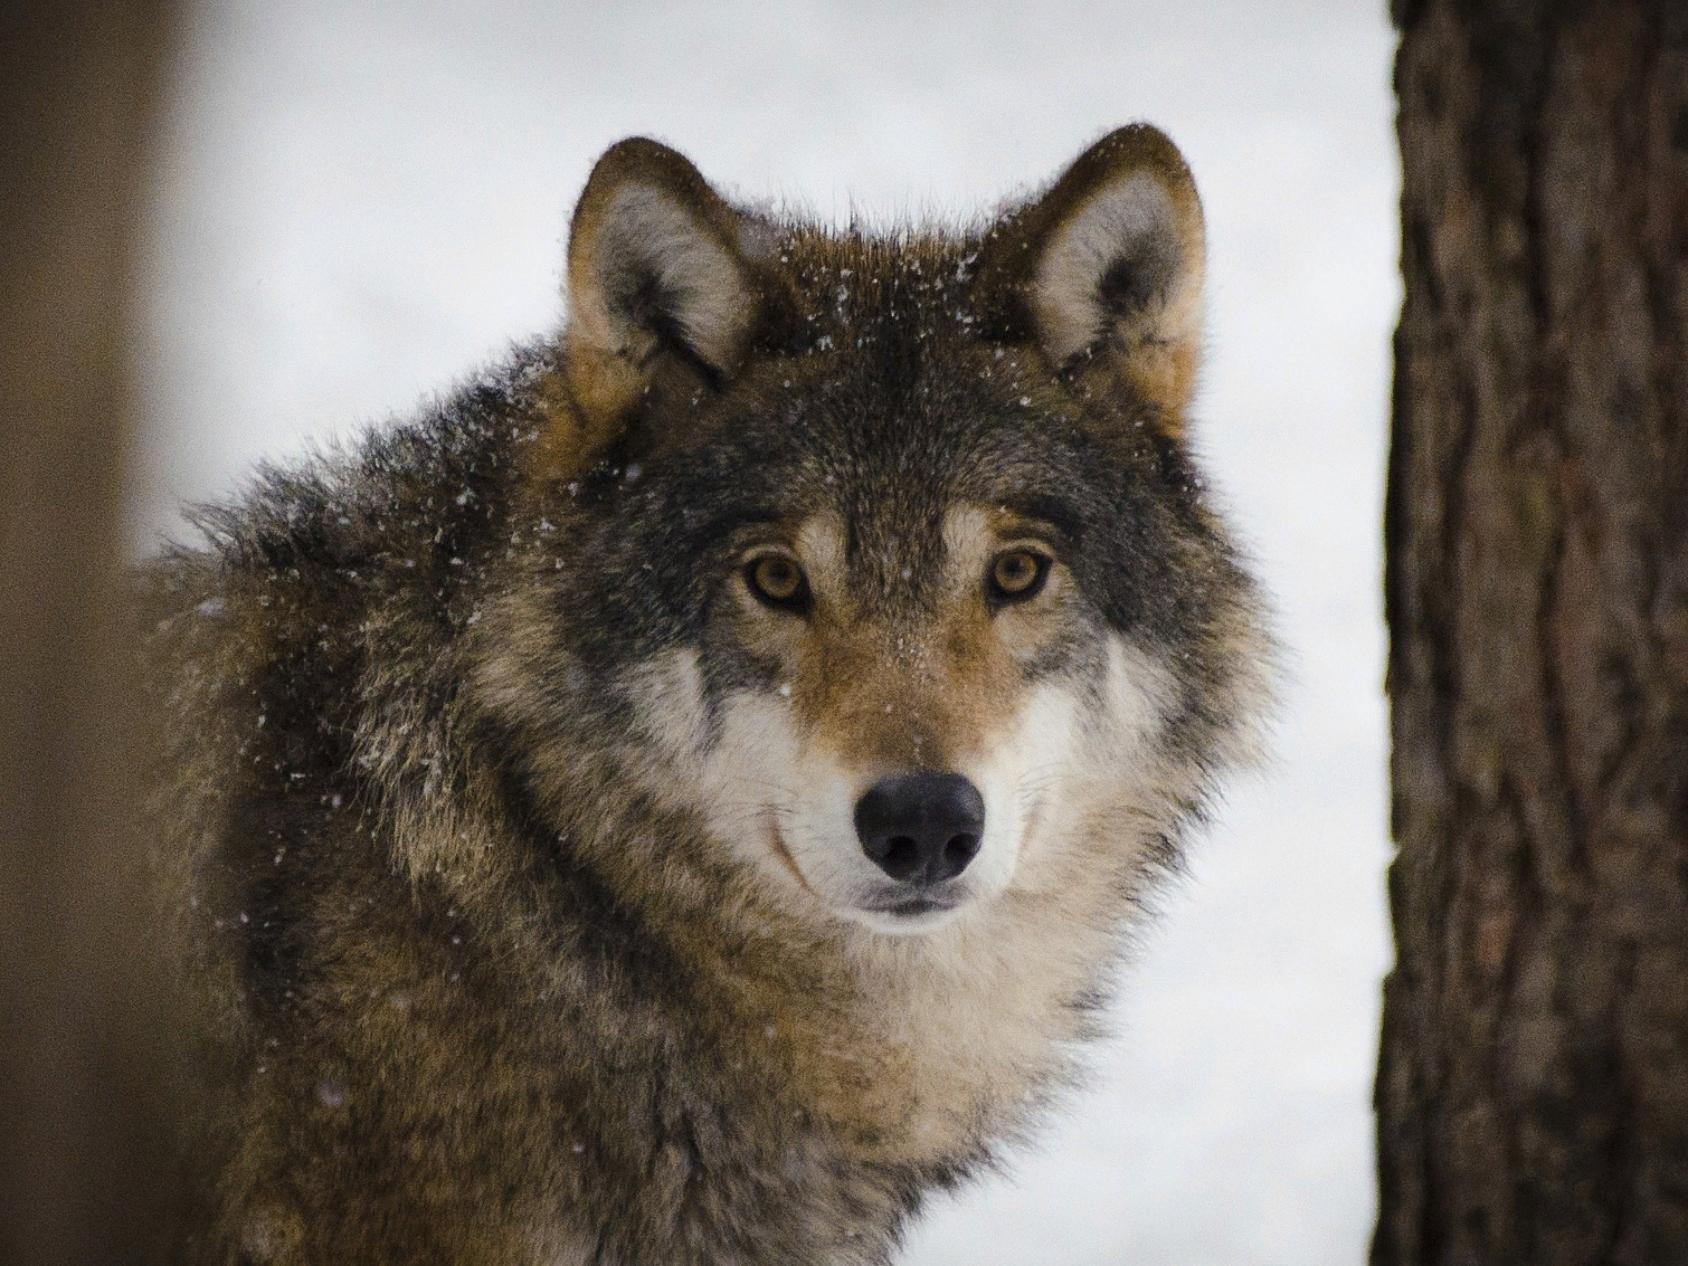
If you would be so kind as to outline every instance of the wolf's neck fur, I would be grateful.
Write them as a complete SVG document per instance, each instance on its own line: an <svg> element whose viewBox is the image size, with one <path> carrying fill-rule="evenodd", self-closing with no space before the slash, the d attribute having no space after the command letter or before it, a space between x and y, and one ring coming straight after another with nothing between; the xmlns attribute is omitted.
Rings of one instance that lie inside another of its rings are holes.
<svg viewBox="0 0 1688 1266"><path fill-rule="evenodd" d="M598 875L606 892L637 892L639 934L660 948L653 965L685 964L682 980L649 981L632 992L660 997L665 1011L651 1031L656 1045L683 1040L680 1030L702 1032L724 1062L740 1064L745 1084L733 1089L788 1104L830 1140L839 1160L958 1172L985 1160L993 1144L1020 1134L1040 1107L1070 1083L1078 1043L1097 1034L1096 1012L1117 950L1142 852L1110 833L1048 843L1063 854L1044 872L1051 881L1037 892L1013 890L925 937L893 937L796 911L719 858L723 849L694 822L624 792L631 780L613 774L601 753L554 744L531 776L537 812L567 858ZM499 897L507 928L542 920L544 914L507 895ZM538 977L547 975L542 943L516 932ZM1098 865L1116 873L1117 883L1097 884ZM485 828L494 834L515 830L509 820Z"/></svg>

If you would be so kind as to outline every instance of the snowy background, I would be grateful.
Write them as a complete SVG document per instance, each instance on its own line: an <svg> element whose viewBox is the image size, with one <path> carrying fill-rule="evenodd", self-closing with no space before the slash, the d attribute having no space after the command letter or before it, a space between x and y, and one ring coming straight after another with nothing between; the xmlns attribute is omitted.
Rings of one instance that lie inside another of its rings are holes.
<svg viewBox="0 0 1688 1266"><path fill-rule="evenodd" d="M149 263L151 336L141 352L151 424L134 505L140 536L177 527L177 503L226 491L250 463L400 412L522 337L557 323L565 218L596 154L619 136L645 131L677 144L717 183L752 197L780 197L826 218L971 211L1049 177L1107 127L1139 117L1160 123L1185 150L1203 192L1210 224L1211 342L1197 435L1276 598L1294 661L1274 770L1239 785L1135 965L1091 1086L1010 1170L938 1205L910 1239L909 1266L1253 1266L1359 1263L1373 1210L1369 1100L1381 977L1388 960L1383 888L1386 842L1379 551L1389 332L1399 297L1385 0L1219 0L1003 5L914 3L476 4L273 1L204 6L191 25L162 158L165 170Z"/></svg>

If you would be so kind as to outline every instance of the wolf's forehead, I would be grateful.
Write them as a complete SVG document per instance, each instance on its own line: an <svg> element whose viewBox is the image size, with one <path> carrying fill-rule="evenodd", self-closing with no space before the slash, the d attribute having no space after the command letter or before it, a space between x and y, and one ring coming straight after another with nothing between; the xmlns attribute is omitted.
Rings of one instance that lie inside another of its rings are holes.
<svg viewBox="0 0 1688 1266"><path fill-rule="evenodd" d="M819 573L842 574L847 570L850 547L850 542L845 520L835 512L823 511L809 516L800 523L795 534L795 546L809 567Z"/></svg>
<svg viewBox="0 0 1688 1266"><path fill-rule="evenodd" d="M843 285L844 293L830 296L846 305L853 294L870 300L894 289L905 298L940 290L939 283L956 278L960 266L974 248L971 237L948 226L910 226L878 232L855 230L835 231L807 225L796 227L779 249L799 284L810 288Z"/></svg>
<svg viewBox="0 0 1688 1266"><path fill-rule="evenodd" d="M982 504L959 502L934 512L898 513L906 507L886 503L878 513L854 521L834 509L809 514L797 525L793 543L804 562L820 579L840 582L871 580L893 594L903 592L915 597L941 580L941 574L976 566L1012 528L1005 515Z"/></svg>

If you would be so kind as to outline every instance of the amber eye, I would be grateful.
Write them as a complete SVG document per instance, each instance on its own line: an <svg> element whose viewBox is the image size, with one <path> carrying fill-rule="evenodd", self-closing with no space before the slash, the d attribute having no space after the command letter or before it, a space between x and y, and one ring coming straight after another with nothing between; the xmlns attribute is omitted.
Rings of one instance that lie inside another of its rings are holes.
<svg viewBox="0 0 1688 1266"><path fill-rule="evenodd" d="M745 579L752 593L765 604L782 610L800 611L807 605L808 587L804 573L796 561L785 555L767 554L753 560L745 567Z"/></svg>
<svg viewBox="0 0 1688 1266"><path fill-rule="evenodd" d="M994 560L991 568L988 587L992 599L998 603L1023 602L1035 596L1043 588L1049 569L1049 559L1044 555L1028 550L1019 549L1003 553Z"/></svg>

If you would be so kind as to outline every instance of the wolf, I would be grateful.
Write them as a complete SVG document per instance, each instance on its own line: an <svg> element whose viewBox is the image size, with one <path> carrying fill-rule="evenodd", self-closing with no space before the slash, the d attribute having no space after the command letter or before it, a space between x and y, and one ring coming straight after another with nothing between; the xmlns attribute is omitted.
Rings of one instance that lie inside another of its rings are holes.
<svg viewBox="0 0 1688 1266"><path fill-rule="evenodd" d="M1271 680L1272 644L1259 591L1204 487L1185 429L1201 342L1204 218L1188 166L1161 131L1135 124L1103 136L1045 189L973 224L835 228L725 198L680 153L646 138L618 142L595 164L570 222L565 323L419 412L346 448L260 471L239 496L196 513L198 544L171 546L145 570L146 645L167 725L148 802L197 1032L190 1197L172 1251L183 1262L865 1266L888 1262L921 1201L987 1166L1069 1086L1125 943L1227 769L1248 754Z"/></svg>

